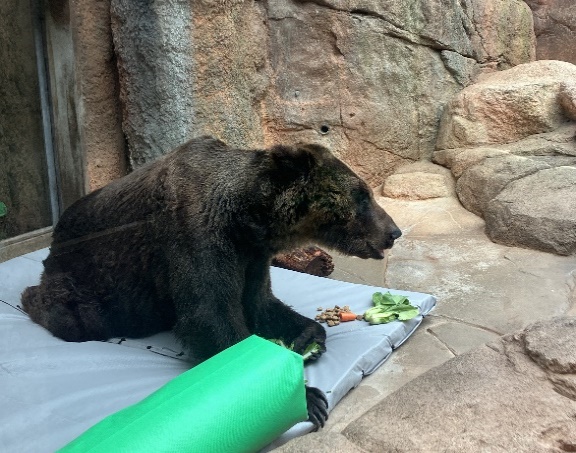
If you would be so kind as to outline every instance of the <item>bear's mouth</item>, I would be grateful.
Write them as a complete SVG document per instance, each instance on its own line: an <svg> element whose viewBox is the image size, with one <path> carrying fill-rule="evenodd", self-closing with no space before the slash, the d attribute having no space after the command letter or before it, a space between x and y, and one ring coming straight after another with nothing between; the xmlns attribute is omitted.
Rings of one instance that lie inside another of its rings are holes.
<svg viewBox="0 0 576 453"><path fill-rule="evenodd" d="M390 239L382 243L375 244L370 242L366 242L367 248L371 256L369 257L376 259L384 259L386 251L390 249L394 246L395 241L394 239Z"/></svg>
<svg viewBox="0 0 576 453"><path fill-rule="evenodd" d="M385 250L392 248L392 244L388 245L387 243L386 246L382 248L374 246L374 245L367 241L366 245L369 252L370 258L377 259L384 259L384 256Z"/></svg>

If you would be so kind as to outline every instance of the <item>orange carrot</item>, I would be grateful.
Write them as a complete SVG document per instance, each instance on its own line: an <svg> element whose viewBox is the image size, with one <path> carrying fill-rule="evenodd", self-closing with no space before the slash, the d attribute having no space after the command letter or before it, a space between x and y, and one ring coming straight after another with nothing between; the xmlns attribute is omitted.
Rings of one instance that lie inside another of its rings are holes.
<svg viewBox="0 0 576 453"><path fill-rule="evenodd" d="M356 320L356 317L357 315L351 312L340 312L339 315L341 321L343 322L352 321Z"/></svg>

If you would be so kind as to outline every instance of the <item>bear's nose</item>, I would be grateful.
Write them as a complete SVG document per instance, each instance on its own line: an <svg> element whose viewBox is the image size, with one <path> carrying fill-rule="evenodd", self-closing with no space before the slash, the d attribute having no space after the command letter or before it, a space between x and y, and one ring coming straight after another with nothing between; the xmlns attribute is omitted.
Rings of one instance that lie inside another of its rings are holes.
<svg viewBox="0 0 576 453"><path fill-rule="evenodd" d="M397 228L391 232L391 237L394 241L402 236L402 233L400 229Z"/></svg>

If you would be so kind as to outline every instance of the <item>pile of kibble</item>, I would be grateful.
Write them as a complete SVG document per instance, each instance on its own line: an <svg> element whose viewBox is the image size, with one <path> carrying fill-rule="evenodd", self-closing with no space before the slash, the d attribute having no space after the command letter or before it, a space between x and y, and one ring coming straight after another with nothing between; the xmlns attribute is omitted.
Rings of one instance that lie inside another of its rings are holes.
<svg viewBox="0 0 576 453"><path fill-rule="evenodd" d="M326 323L328 327L332 327L340 324L340 313L353 313L348 305L341 307L336 305L332 308L323 309L325 308L320 307L316 309L322 313L317 314L315 318L318 322L322 323ZM357 315L355 320L363 320L363 315Z"/></svg>

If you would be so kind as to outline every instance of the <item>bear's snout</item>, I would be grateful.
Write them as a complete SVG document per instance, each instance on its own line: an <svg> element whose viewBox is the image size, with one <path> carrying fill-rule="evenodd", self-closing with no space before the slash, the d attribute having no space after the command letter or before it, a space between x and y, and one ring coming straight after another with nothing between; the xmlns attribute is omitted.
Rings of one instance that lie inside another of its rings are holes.
<svg viewBox="0 0 576 453"><path fill-rule="evenodd" d="M399 228L395 228L391 233L390 236L392 241L393 241L400 238L402 235L402 233L400 229Z"/></svg>
<svg viewBox="0 0 576 453"><path fill-rule="evenodd" d="M392 247L394 243L394 241L398 239L402 236L402 232L391 217L380 207L378 207L379 217L379 221L377 225L381 239L384 243L384 249L388 249Z"/></svg>
<svg viewBox="0 0 576 453"><path fill-rule="evenodd" d="M402 233L400 229L394 225L394 226L387 234L384 238L384 244L382 248L385 250L393 247L395 240L399 239L402 235Z"/></svg>

